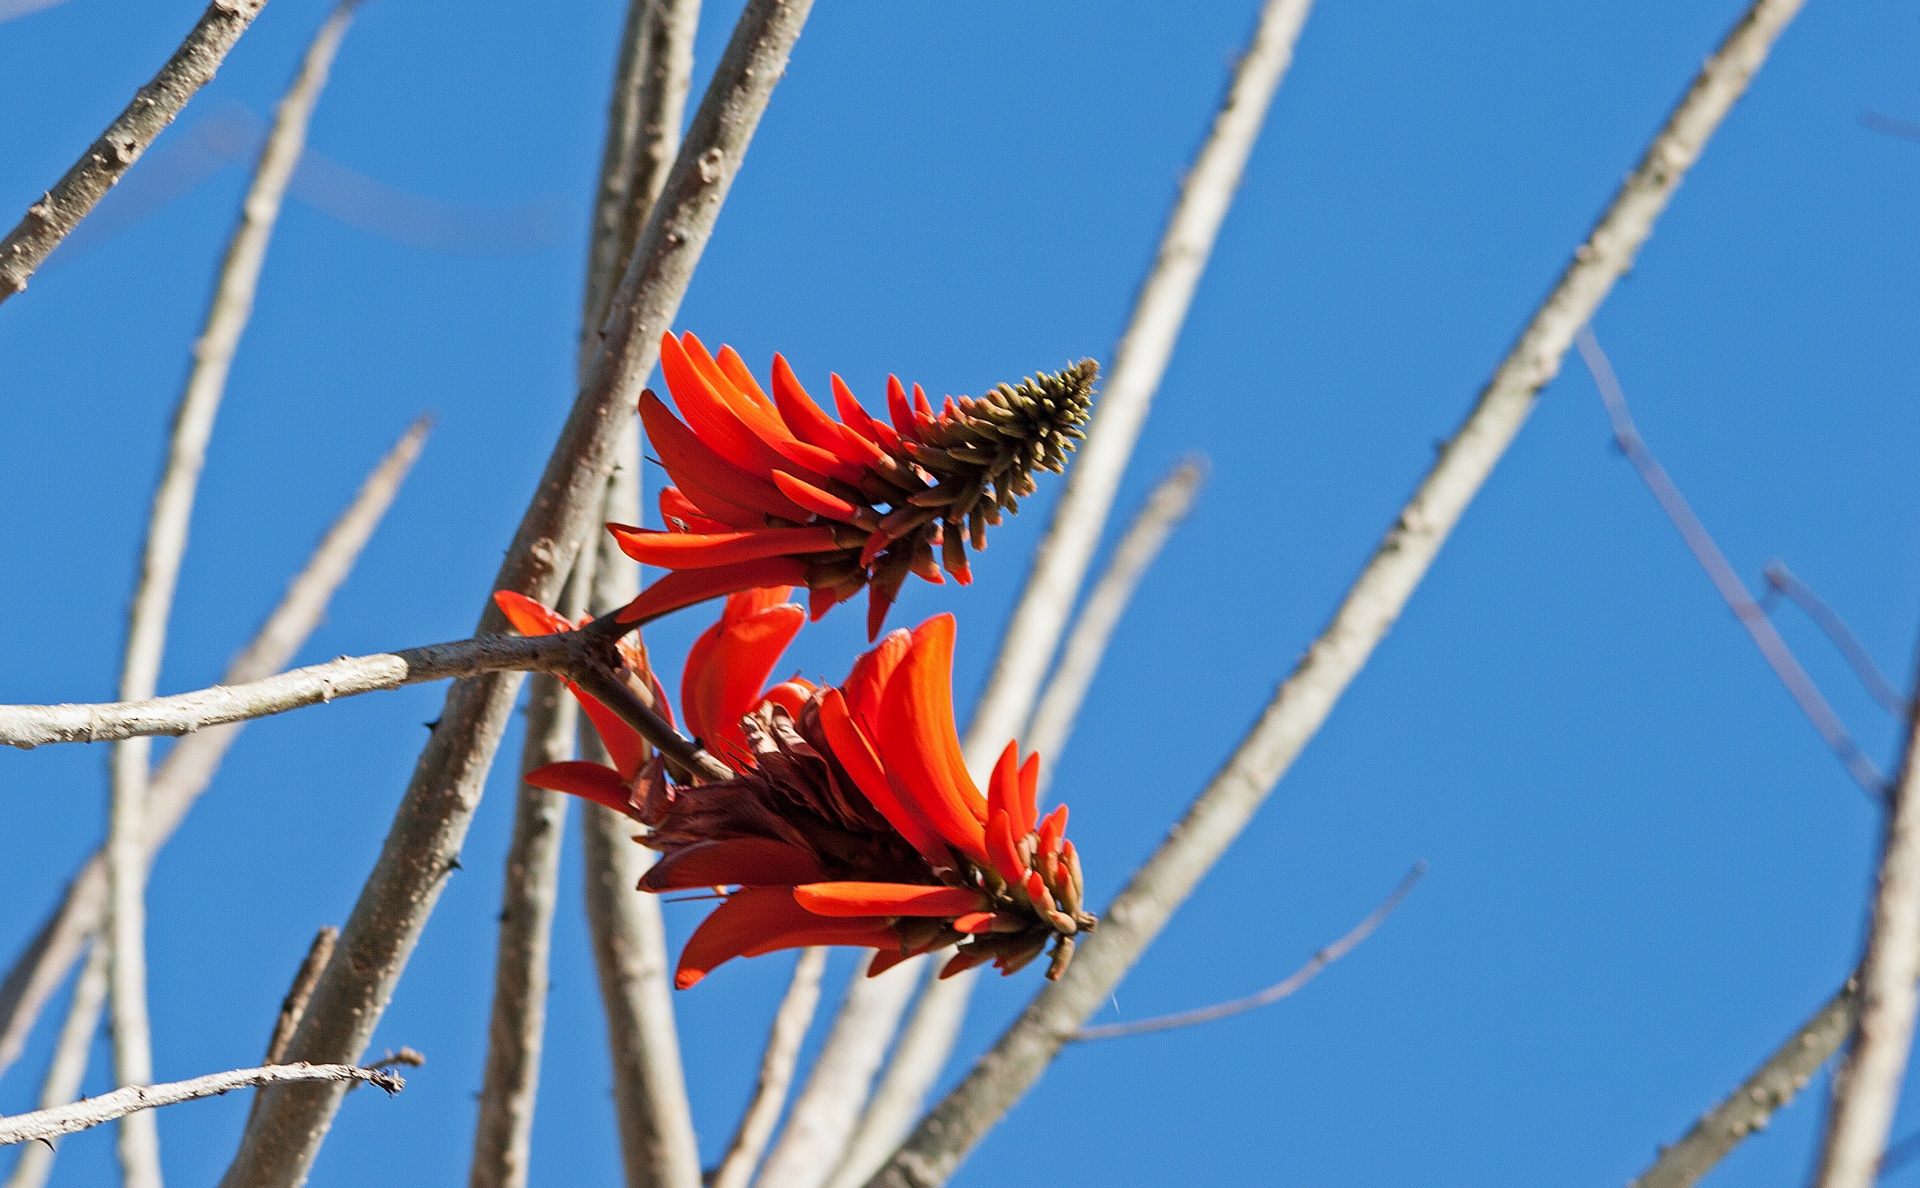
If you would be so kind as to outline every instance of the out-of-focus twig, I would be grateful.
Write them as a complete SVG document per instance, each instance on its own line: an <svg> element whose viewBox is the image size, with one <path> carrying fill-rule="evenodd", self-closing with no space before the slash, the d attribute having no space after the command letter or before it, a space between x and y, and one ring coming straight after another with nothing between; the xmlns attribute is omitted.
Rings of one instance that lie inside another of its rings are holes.
<svg viewBox="0 0 1920 1188"><path fill-rule="evenodd" d="M723 1157L708 1179L709 1188L747 1188L785 1104L803 1042L816 1012L828 951L824 946L802 950L788 988L778 1008L763 1053L754 1092Z"/></svg>
<svg viewBox="0 0 1920 1188"><path fill-rule="evenodd" d="M83 155L0 242L0 302L23 290L34 271L180 112L195 93L211 79L229 51L266 4L266 0L213 0L180 47Z"/></svg>
<svg viewBox="0 0 1920 1188"><path fill-rule="evenodd" d="M59 1034L39 1100L40 1109L52 1109L78 1099L92 1045L107 996L110 950L103 940L94 939L75 984L69 1010ZM6 1183L6 1188L42 1188L48 1179L58 1147L51 1139L24 1149Z"/></svg>
<svg viewBox="0 0 1920 1188"><path fill-rule="evenodd" d="M1880 705L1897 718L1904 719L1910 711L1909 703L1892 684L1842 617L1811 588L1778 559L1769 561L1762 571L1769 588L1791 600L1825 634L1849 665L1868 692Z"/></svg>
<svg viewBox="0 0 1920 1188"><path fill-rule="evenodd" d="M616 444L713 229L717 215L809 12L812 0L748 0L612 301L603 342L495 579L494 586L550 603L603 501ZM312 1061L356 1059L371 1037L459 852L519 687L516 677L489 675L454 684L399 807L390 833L292 1045L291 1056ZM293 1188L305 1179L340 1101L342 1091L333 1086L279 1086L269 1091L222 1183L228 1188ZM506 621L489 598L478 630L498 631Z"/></svg>
<svg viewBox="0 0 1920 1188"><path fill-rule="evenodd" d="M1252 995L1191 1010L1139 1020L1083 1027L1072 1037L1076 1042L1122 1038L1187 1027L1219 1020L1275 1003L1292 995L1312 980L1327 966L1341 958L1370 936L1413 888L1426 869L1426 863L1422 862L1415 865L1387 898L1369 915L1342 937L1315 953L1306 963L1283 980Z"/></svg>
<svg viewBox="0 0 1920 1188"><path fill-rule="evenodd" d="M1815 1184L1819 1188L1869 1188L1877 1178L1910 1056L1919 997L1915 981L1920 978L1920 712L1909 713L1906 746L1891 794L1864 959L1859 973L1860 1001L1849 1050L1836 1076Z"/></svg>
<svg viewBox="0 0 1920 1188"><path fill-rule="evenodd" d="M228 685L243 684L278 672L304 645L390 505L420 451L431 424L423 417L408 430L368 477L345 512L332 525L258 633L229 666L222 680ZM69 883L61 901L0 983L0 1073L17 1057L39 1011L103 925L107 896L104 854L96 853ZM242 726L237 722L197 731L172 748L156 770L149 786L147 861L149 865L212 778Z"/></svg>
<svg viewBox="0 0 1920 1188"><path fill-rule="evenodd" d="M1886 795L1886 781L1880 770L1862 753L1762 608L1748 590L1673 482L1636 430L1621 387L1590 326L1581 328L1575 342L1600 391L1617 443L1681 535L1688 548L1810 723L1857 783L1877 799Z"/></svg>
<svg viewBox="0 0 1920 1188"><path fill-rule="evenodd" d="M1626 268L1707 140L1744 90L1802 0L1755 0L1702 69L1491 379L1458 434L1448 442L1317 640L1310 646L1240 744L1164 841L1130 879L1060 981L1048 985L870 1181L874 1188L931 1188L945 1183L969 1150L1025 1092L1097 1008L1235 838L1319 727L1406 604L1459 519L1523 424L1543 386L1557 373L1566 350Z"/></svg>
<svg viewBox="0 0 1920 1188"><path fill-rule="evenodd" d="M1920 141L1920 123L1889 116L1870 110L1863 110L1860 116L1861 124L1870 130L1907 140Z"/></svg>
<svg viewBox="0 0 1920 1188"><path fill-rule="evenodd" d="M1104 570L1098 576L1069 632L1058 663L1040 698L1025 732L1024 747L1045 757L1039 779L1041 793L1053 777L1060 754L1118 625L1137 588L1174 529L1190 510L1206 472L1203 461L1185 460L1160 481L1117 544Z"/></svg>
<svg viewBox="0 0 1920 1188"><path fill-rule="evenodd" d="M1631 1188L1690 1188L1744 1139L1764 1129L1774 1112L1788 1104L1839 1047L1853 1027L1858 1007L1858 979L1852 977L1734 1091L1700 1118L1679 1141L1663 1148L1653 1163L1627 1186Z"/></svg>
<svg viewBox="0 0 1920 1188"><path fill-rule="evenodd" d="M166 1084L126 1087L77 1103L0 1118L0 1145L42 1140L77 1132L136 1112L227 1093L240 1088L307 1081L322 1081L377 1084L391 1095L400 1091L406 1082L398 1076L384 1071L346 1065L320 1065L296 1063L229 1071Z"/></svg>
<svg viewBox="0 0 1920 1188"><path fill-rule="evenodd" d="M1007 740L1029 723L1042 684L1109 518L1120 485L1217 237L1312 5L1310 0L1265 0L1253 35L1170 213L1155 255L1118 345L1085 440L1067 473L1065 487L1001 641L999 652L968 728L963 749L970 769L982 778ZM904 1138L953 1047L977 973L972 970L944 981L930 976L898 1046L900 1054L916 1053L916 1065L896 1059L883 1078L842 1162L847 1182L856 1183ZM905 998L871 1025L892 1032Z"/></svg>

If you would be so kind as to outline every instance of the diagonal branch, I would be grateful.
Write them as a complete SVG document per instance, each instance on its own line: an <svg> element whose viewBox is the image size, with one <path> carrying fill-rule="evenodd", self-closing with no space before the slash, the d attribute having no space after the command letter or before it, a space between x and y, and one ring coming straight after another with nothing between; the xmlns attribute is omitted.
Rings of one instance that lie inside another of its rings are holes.
<svg viewBox="0 0 1920 1188"><path fill-rule="evenodd" d="M1004 632L999 653L968 728L964 748L969 768L983 776L1008 738L1028 725L1040 688L1109 518L1120 484L1274 95L1288 69L1312 0L1265 0L1254 33L1176 200L1114 357L1102 395L1015 609ZM971 971L947 980L930 979L898 1046L902 1055L915 1053L917 1065L896 1058L874 1096L835 1181L837 1186L858 1184L904 1137L954 1046L977 973ZM891 1032L906 1001L871 1024Z"/></svg>
<svg viewBox="0 0 1920 1188"><path fill-rule="evenodd" d="M1541 388L1555 375L1576 331L1588 321L1635 254L1708 138L1744 90L1802 0L1756 0L1710 58L1491 379L1460 431L1445 447L1322 633L1287 678L1233 754L1155 852L1130 880L1060 981L1049 985L870 1181L874 1188L932 1188L945 1182L968 1152L1033 1083L1106 997L1235 838L1319 727L1406 604L1452 530L1533 407Z"/></svg>
<svg viewBox="0 0 1920 1188"><path fill-rule="evenodd" d="M1776 559L1766 563L1763 573L1770 590L1779 592L1797 605L1838 650L1871 696L1885 709L1897 718L1904 719L1910 712L1908 701L1892 684L1842 617L1782 562Z"/></svg>
<svg viewBox="0 0 1920 1188"><path fill-rule="evenodd" d="M195 93L211 79L229 51L265 5L266 0L213 0L180 47L84 154L0 242L0 302L23 290L32 274L180 112Z"/></svg>
<svg viewBox="0 0 1920 1188"><path fill-rule="evenodd" d="M1575 342L1593 377L1608 411L1616 441L1683 538L1687 546L1805 716L1857 783L1876 799L1886 796L1886 781L1876 766L1862 753L1760 605L1755 600L1635 428L1620 383L1590 327L1582 327Z"/></svg>
<svg viewBox="0 0 1920 1188"><path fill-rule="evenodd" d="M252 681L278 671L303 647L390 505L422 448L429 426L425 418L415 423L369 475L354 500L329 530L257 634L229 666L224 679L230 685ZM104 854L96 853L69 883L62 900L0 983L0 1073L18 1056L40 1010L99 931L106 913L107 890ZM154 774L149 788L147 861L149 865L210 781L242 726L236 722L192 733L171 749Z"/></svg>
<svg viewBox="0 0 1920 1188"><path fill-rule="evenodd" d="M51 1109L73 1102L79 1095L91 1049L107 999L110 949L97 938L87 952L87 958L75 983L68 1013L58 1036L39 1099L40 1109ZM7 1181L6 1188L42 1188L49 1176L58 1147L51 1139L28 1147L21 1155Z"/></svg>
<svg viewBox="0 0 1920 1188"><path fill-rule="evenodd" d="M1860 1001L1849 1053L1836 1077L1815 1184L1820 1188L1869 1188L1876 1181L1910 1056L1919 999L1915 981L1920 978L1920 708L1909 714L1908 735L1898 778L1893 785L1864 959L1859 973Z"/></svg>
<svg viewBox="0 0 1920 1188"><path fill-rule="evenodd" d="M796 963L790 984L776 1013L763 1054L754 1093L724 1156L708 1180L709 1188L747 1188L783 1109L804 1040L816 1012L828 951L824 946L804 949Z"/></svg>
<svg viewBox="0 0 1920 1188"><path fill-rule="evenodd" d="M550 602L602 501L618 438L657 354L659 338L676 312L752 137L811 7L811 0L749 0L618 288L594 362L494 584ZM397 811L395 821L289 1051L293 1059L350 1062L365 1049L461 848L518 689L517 678L492 674L455 684ZM227 1188L292 1188L305 1179L343 1094L338 1086L279 1086L268 1091L223 1181ZM497 631L505 620L489 600L479 630Z"/></svg>
<svg viewBox="0 0 1920 1188"><path fill-rule="evenodd" d="M1317 952L1306 963L1283 980L1252 995L1191 1010L1139 1020L1083 1027L1071 1038L1077 1042L1122 1038L1182 1028L1227 1018L1272 1004L1289 997L1315 978L1325 967L1340 959L1370 936L1385 920L1413 888L1426 869L1426 863L1416 864L1383 902L1349 932Z"/></svg>
<svg viewBox="0 0 1920 1188"><path fill-rule="evenodd" d="M77 1103L0 1118L0 1145L43 1140L80 1131L136 1112L227 1093L241 1088L298 1082L372 1083L394 1095L406 1084L401 1077L382 1070L352 1066L294 1063L223 1072L166 1084L127 1087Z"/></svg>

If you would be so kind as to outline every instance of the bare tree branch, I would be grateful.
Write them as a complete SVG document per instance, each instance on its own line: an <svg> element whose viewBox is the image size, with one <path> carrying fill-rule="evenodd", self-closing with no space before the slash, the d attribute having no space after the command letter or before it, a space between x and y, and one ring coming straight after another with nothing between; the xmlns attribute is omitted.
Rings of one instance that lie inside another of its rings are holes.
<svg viewBox="0 0 1920 1188"><path fill-rule="evenodd" d="M1764 1129L1774 1112L1791 1102L1816 1072L1835 1053L1853 1026L1858 1008L1858 979L1851 976L1841 989L1724 1100L1699 1119L1679 1141L1662 1149L1655 1160L1628 1188L1691 1188L1743 1139Z"/></svg>
<svg viewBox="0 0 1920 1188"><path fill-rule="evenodd" d="M294 1063L210 1074L188 1080L156 1085L127 1087L77 1103L0 1118L0 1145L42 1140L72 1133L141 1111L224 1094L243 1087L315 1081L375 1084L394 1095L406 1084L400 1076L378 1070L345 1065L321 1065Z"/></svg>
<svg viewBox="0 0 1920 1188"><path fill-rule="evenodd" d="M87 959L76 982L66 1018L60 1031L39 1100L40 1109L49 1109L68 1104L78 1098L92 1045L106 1000L111 956L108 946L97 938L87 952ZM50 1174L58 1146L51 1140L24 1149L7 1181L6 1188L42 1188Z"/></svg>
<svg viewBox="0 0 1920 1188"><path fill-rule="evenodd" d="M783 1109L803 1043L816 1011L829 949L815 946L801 951L788 988L777 1011L764 1050L754 1094L723 1157L707 1182L711 1188L747 1188Z"/></svg>
<svg viewBox="0 0 1920 1188"><path fill-rule="evenodd" d="M24 289L30 276L180 112L192 96L212 78L228 52L266 4L266 0L213 0L180 47L84 154L0 242L0 303Z"/></svg>
<svg viewBox="0 0 1920 1188"><path fill-rule="evenodd" d="M334 951L339 935L337 928L327 925L318 931L284 999L266 1050L265 1064L273 1065L281 1063L287 1047L311 997L321 972Z"/></svg>
<svg viewBox="0 0 1920 1188"><path fill-rule="evenodd" d="M1768 587L1793 601L1837 648L1868 692L1880 705L1897 718L1905 719L1911 711L1908 702L1892 684L1842 617L1780 560L1769 560L1763 571Z"/></svg>
<svg viewBox="0 0 1920 1188"><path fill-rule="evenodd" d="M1338 960L1370 936L1413 888L1426 869L1426 863L1416 864L1383 902L1354 928L1333 943L1316 952L1308 962L1283 980L1252 995L1191 1010L1139 1020L1083 1027L1071 1038L1078 1042L1122 1038L1182 1028L1223 1019L1278 1002L1292 995L1316 977L1325 967Z"/></svg>
<svg viewBox="0 0 1920 1188"><path fill-rule="evenodd" d="M1061 980L1048 986L870 1182L876 1188L931 1188L944 1183L966 1154L1030 1086L1085 1022L1252 817L1402 610L1450 532L1530 412L1542 387L1555 375L1576 331L1587 322L1631 260L1705 142L1741 94L1802 0L1756 0L1713 54L1488 384L1461 430L1445 447L1324 630L1295 668L1222 769L1118 897Z"/></svg>
<svg viewBox="0 0 1920 1188"><path fill-rule="evenodd" d="M875 1013L861 1000L886 996L903 1001L917 985L920 972L915 963L902 963L871 979L865 973L868 952L863 950L856 962L854 976L834 1026L809 1075L807 1089L796 1097L785 1125L754 1182L760 1188L818 1188L832 1174L859 1119L870 1085L884 1058L893 1029L879 1030L868 1024Z"/></svg>
<svg viewBox="0 0 1920 1188"><path fill-rule="evenodd" d="M1920 712L1912 712L1899 776L1893 787L1865 954L1859 975L1860 1003L1849 1053L1837 1074L1815 1184L1820 1188L1869 1188L1878 1176L1912 1046L1916 1009L1920 1004L1915 983L1920 977Z"/></svg>
<svg viewBox="0 0 1920 1188"><path fill-rule="evenodd" d="M1041 794L1057 769L1058 759L1120 620L1139 585L1176 526L1189 512L1205 475L1204 462L1190 459L1181 463L1159 483L1115 547L1104 571L1096 580L1070 630L1055 670L1048 680L1025 732L1025 747L1046 757L1040 775Z"/></svg>
<svg viewBox="0 0 1920 1188"><path fill-rule="evenodd" d="M1621 386L1590 327L1582 327L1575 343L1593 376L1607 410L1618 445L1654 495L1696 559L1806 717L1856 782L1878 800L1886 795L1886 780L1877 767L1863 754L1759 604L1755 600L1635 428Z"/></svg>
<svg viewBox="0 0 1920 1188"><path fill-rule="evenodd" d="M470 1175L470 1188L525 1188L530 1170L531 1140L544 1038L553 918L557 900L560 862L569 797L525 782L525 775L537 768L572 758L578 719L576 704L560 679L541 673L531 681L513 830L507 854L487 1052ZM587 606L598 549L581 549L558 610L566 619L577 619Z"/></svg>
<svg viewBox="0 0 1920 1188"><path fill-rule="evenodd" d="M603 498L617 440L657 354L659 338L676 312L723 201L811 7L811 0L749 0L613 300L605 337L494 585L551 601ZM289 1053L312 1061L357 1059L376 1025L458 854L517 692L518 680L505 674L456 683L395 816L395 822ZM342 1096L338 1086L287 1086L270 1089L223 1182L229 1188L292 1188L304 1179ZM479 630L498 630L505 620L489 599Z"/></svg>
<svg viewBox="0 0 1920 1188"><path fill-rule="evenodd" d="M1311 8L1311 0L1265 0L1253 35L1173 208L1115 354L1093 418L1005 632L993 669L970 722L963 749L970 769L983 777L1007 739L1028 725L1041 686L1112 510L1113 502L1252 150ZM915 1066L895 1061L875 1093L852 1144L861 1152L844 1160L843 1174L854 1183L893 1150L919 1112L958 1035L977 970L946 979L930 978L901 1039L899 1052L918 1054ZM892 1033L906 1000L870 1024Z"/></svg>
<svg viewBox="0 0 1920 1188"><path fill-rule="evenodd" d="M329 530L257 634L229 666L224 679L230 685L249 682L279 671L306 642L392 502L424 443L430 424L424 417L410 428L364 482L353 502ZM106 915L107 890L104 853L96 853L69 883L62 900L0 983L0 1073L16 1059L42 1006L97 934ZM149 787L147 861L149 865L214 775L242 726L236 723L199 730L172 748L157 769Z"/></svg>

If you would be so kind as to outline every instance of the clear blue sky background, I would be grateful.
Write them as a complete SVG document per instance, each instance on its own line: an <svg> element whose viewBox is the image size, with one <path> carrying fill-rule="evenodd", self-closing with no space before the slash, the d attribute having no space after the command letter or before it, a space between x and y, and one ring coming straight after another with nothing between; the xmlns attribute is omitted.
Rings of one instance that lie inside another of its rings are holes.
<svg viewBox="0 0 1920 1188"><path fill-rule="evenodd" d="M1834 990L1855 960L1878 814L1819 744L1610 442L1592 383L1576 360L1555 383L1405 615L1269 804L1125 984L1104 1018L1133 1018L1248 992L1280 977L1367 912L1416 858L1432 872L1375 938L1285 1005L1200 1029L1070 1051L969 1162L957 1182L1620 1185ZM1190 450L1213 461L1203 500L1141 592L1058 770L1099 903L1163 834L1303 649L1738 4L1325 1L1311 17L1128 477L1122 511ZM172 692L212 683L377 455L424 409L440 418L425 458L302 661L464 636L570 399L585 227L620 5L374 0L351 33L313 129L314 148L393 187L468 207L554 202L560 241L541 252L461 257L397 246L294 204L283 218L213 443L162 686ZM838 369L873 403L888 370L957 393L1111 348L1174 195L1256 6L1060 3L820 4L768 113L680 320L763 366L780 349L811 385ZM1911 3L1813 0L1707 153L1597 322L1649 439L1749 580L1778 555L1824 592L1904 687L1920 608L1920 404L1914 387L1920 145L1864 129L1862 109L1920 120L1920 22ZM0 308L1 700L109 699L151 480L243 176L232 168ZM361 698L252 725L153 877L151 936L158 1075L170 1079L256 1062L286 983L317 926L344 920L443 694L436 686ZM455 875L375 1042L429 1054L399 1099L350 1098L314 1182L461 1183L471 1140L512 783L496 773ZM0 223L38 197L179 41L198 0L75 0L0 27ZM533 1176L538 1184L614 1183L618 1168L604 1040L569 850ZM0 953L10 958L103 830L104 749L68 747L0 756ZM790 959L738 962L678 999L704 1150L725 1144ZM994 539L971 590L910 585L896 622L952 607L961 617L960 697L976 691L1058 481ZM185 121L229 100L267 114L326 5L275 0ZM210 1182L225 1165L247 1108L239 1095L163 1116L167 1169L179 1184ZM1803 1176L1822 1103L1816 1089L1724 1165L1717 1185L1781 1185ZM1870 753L1891 764L1898 732L1790 609L1781 625ZM793 664L838 677L858 644L860 614L842 612L803 633ZM966 1044L982 1048L1039 983L1036 973L982 984ZM71 1139L56 1174L69 1184L111 1179L110 1133ZM51 1044L48 1025L0 1087L0 1112L28 1107ZM712 4L697 48L704 82L738 5ZM705 613L655 631L660 655L677 658ZM668 909L677 938L705 909Z"/></svg>

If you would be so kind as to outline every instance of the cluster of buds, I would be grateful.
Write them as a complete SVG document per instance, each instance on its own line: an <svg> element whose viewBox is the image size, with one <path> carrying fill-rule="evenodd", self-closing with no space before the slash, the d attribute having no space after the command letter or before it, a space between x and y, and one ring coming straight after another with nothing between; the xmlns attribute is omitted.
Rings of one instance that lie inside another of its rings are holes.
<svg viewBox="0 0 1920 1188"><path fill-rule="evenodd" d="M821 410L780 355L774 356L769 397L731 347L713 357L692 333L662 338L661 367L680 418L649 390L639 407L651 443L674 482L659 496L665 531L610 524L622 548L636 560L671 570L618 615L622 623L641 623L693 603L751 588L776 585L806 586L813 618L867 587L869 639L875 638L908 573L941 584L941 568L963 585L972 581L967 549L984 550L987 530L1035 490L1036 471L1061 472L1089 413L1098 366L1091 360L995 388L982 397L947 397L937 412L919 384L911 389L889 376L886 422L869 415L837 373L830 378L838 420Z"/></svg>

